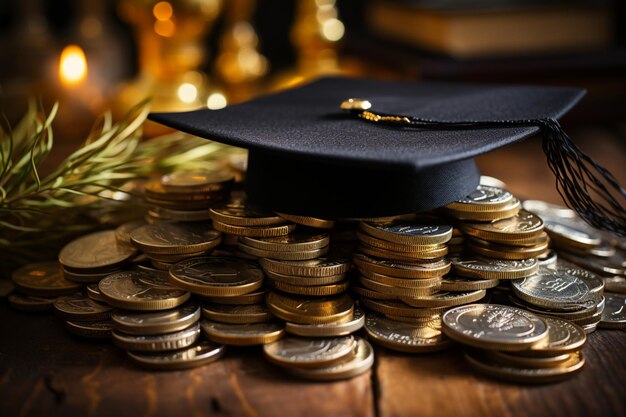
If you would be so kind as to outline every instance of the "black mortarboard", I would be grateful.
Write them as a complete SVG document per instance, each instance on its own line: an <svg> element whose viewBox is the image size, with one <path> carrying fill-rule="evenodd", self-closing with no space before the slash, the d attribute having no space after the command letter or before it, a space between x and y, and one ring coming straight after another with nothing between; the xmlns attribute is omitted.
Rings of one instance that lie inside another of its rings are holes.
<svg viewBox="0 0 626 417"><path fill-rule="evenodd" d="M444 205L467 195L478 185L480 175L472 158L545 130L548 139L543 146L554 174L567 177L567 169L559 168L565 160L581 158L578 150L562 131L556 121L580 100L584 93L582 89L529 86L480 85L430 82L394 82L339 78L324 78L304 86L217 110L151 114L150 119L182 131L220 142L249 149L247 189L249 199L261 207L280 212L323 217L371 217L427 210ZM344 100L356 97L368 100L371 105L369 112L340 110L340 105ZM566 181L564 194L570 194L571 185Z"/></svg>

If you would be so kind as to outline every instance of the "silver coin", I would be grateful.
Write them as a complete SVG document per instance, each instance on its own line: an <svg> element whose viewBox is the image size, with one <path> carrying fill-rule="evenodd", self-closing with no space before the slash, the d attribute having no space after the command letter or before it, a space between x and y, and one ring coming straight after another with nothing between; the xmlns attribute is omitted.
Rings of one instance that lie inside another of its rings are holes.
<svg viewBox="0 0 626 417"><path fill-rule="evenodd" d="M65 327L69 332L82 337L97 339L110 339L113 328L113 323L109 320L102 321L65 321Z"/></svg>
<svg viewBox="0 0 626 417"><path fill-rule="evenodd" d="M354 353L354 358L345 362L340 363L336 365L328 367L314 369L298 368L288 368L289 372L302 378L321 381L335 381L354 377L363 373L370 369L374 363L374 351L371 345L364 339L358 337Z"/></svg>
<svg viewBox="0 0 626 417"><path fill-rule="evenodd" d="M512 201L513 195L508 191L499 187L480 184L475 190L465 197L454 202L458 203L467 204L492 205L500 205Z"/></svg>
<svg viewBox="0 0 626 417"><path fill-rule="evenodd" d="M353 352L355 345L355 339L351 336L333 338L303 338L287 337L270 344L264 345L263 349L265 357L272 362L282 366L306 368L316 368L330 366L337 363L348 356Z"/></svg>
<svg viewBox="0 0 626 417"><path fill-rule="evenodd" d="M545 219L555 218L556 219L573 219L578 217L576 212L566 207L538 200L525 200L522 204L523 208Z"/></svg>
<svg viewBox="0 0 626 417"><path fill-rule="evenodd" d="M582 303L593 298L588 285L578 274L578 270L573 268L571 269L563 268L559 269L546 267L541 266L537 274L520 280L512 281L512 288L516 296L528 303L541 307L550 308L566 308L573 305L577 306Z"/></svg>
<svg viewBox="0 0 626 417"><path fill-rule="evenodd" d="M181 350L169 352L151 353L151 354L132 352L128 352L128 356L136 363L141 366L151 369L162 370L185 369L205 365L214 361L221 357L225 350L225 347L208 341L201 341L201 342Z"/></svg>
<svg viewBox="0 0 626 417"><path fill-rule="evenodd" d="M546 266L555 264L557 262L558 256L556 251L552 249L550 249L545 252L537 257L539 264L542 265Z"/></svg>
<svg viewBox="0 0 626 417"><path fill-rule="evenodd" d="M592 247L600 245L602 241L601 236L591 227L581 220L574 220L550 219L544 219L544 228L556 243L561 242L566 245L568 244L586 247Z"/></svg>
<svg viewBox="0 0 626 417"><path fill-rule="evenodd" d="M392 320L381 315L373 313L368 313L366 317L365 329L368 335L368 337L386 347L397 351L418 353L442 350L451 346L454 342L441 332L441 320L438 318L433 319L431 318L420 323L414 322Z"/></svg>
<svg viewBox="0 0 626 417"><path fill-rule="evenodd" d="M487 278L502 279L516 279L536 273L539 268L539 262L534 258L523 260L504 260L479 257L465 258L454 256L449 258L456 273L463 276L485 279Z"/></svg>
<svg viewBox="0 0 626 417"><path fill-rule="evenodd" d="M605 285L605 291L626 294L626 277L617 276L613 277L603 277Z"/></svg>
<svg viewBox="0 0 626 417"><path fill-rule="evenodd" d="M617 275L626 276L626 259L620 254L605 258L586 255L578 255L565 251L561 251L561 257L566 260L581 267L600 274L603 275Z"/></svg>
<svg viewBox="0 0 626 417"><path fill-rule="evenodd" d="M117 329L125 333L139 335L150 335L175 332L185 329L200 319L200 308L195 302L189 302L179 307L168 310L142 313L120 310L114 312L111 317Z"/></svg>
<svg viewBox="0 0 626 417"><path fill-rule="evenodd" d="M177 332L158 335L149 335L145 336L125 334L115 330L112 333L114 344L123 349L133 351L153 352L174 350L186 348L196 342L200 335L200 325L197 323L188 328Z"/></svg>
<svg viewBox="0 0 626 417"><path fill-rule="evenodd" d="M539 317L527 311L513 307L493 304L472 304L451 309L444 314L442 320L444 333L453 339L464 344L485 349L508 350L524 350L543 340L548 335L548 327L545 321Z"/></svg>
<svg viewBox="0 0 626 417"><path fill-rule="evenodd" d="M613 328L622 329L626 328L626 297L622 294L606 293L605 296L606 304L599 325L604 328Z"/></svg>

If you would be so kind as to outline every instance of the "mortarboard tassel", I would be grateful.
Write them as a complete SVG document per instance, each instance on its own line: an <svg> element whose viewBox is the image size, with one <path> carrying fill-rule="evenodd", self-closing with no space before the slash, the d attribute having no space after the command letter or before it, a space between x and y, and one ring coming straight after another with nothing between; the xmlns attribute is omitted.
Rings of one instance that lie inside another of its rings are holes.
<svg viewBox="0 0 626 417"><path fill-rule="evenodd" d="M557 190L568 207L574 210L587 222L595 227L622 235L626 235L626 211L613 193L618 193L622 199L626 199L626 191L609 171L584 153L569 137L555 119L533 119L482 121L438 121L407 116L377 113L367 110L372 104L365 100L351 99L343 103L341 108L350 111L366 121L406 128L445 130L478 129L509 127L539 127L543 134L543 149L550 167L556 178ZM598 195L595 200L592 194Z"/></svg>

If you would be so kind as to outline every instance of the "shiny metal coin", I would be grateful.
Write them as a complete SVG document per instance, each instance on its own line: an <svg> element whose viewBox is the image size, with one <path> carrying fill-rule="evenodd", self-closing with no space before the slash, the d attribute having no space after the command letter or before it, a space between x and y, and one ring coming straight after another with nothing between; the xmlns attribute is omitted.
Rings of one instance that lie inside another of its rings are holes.
<svg viewBox="0 0 626 417"><path fill-rule="evenodd" d="M162 311L141 313L121 310L113 312L111 319L115 325L116 329L128 334L143 335L151 335L176 332L187 328L191 325L199 320L201 315L200 307L194 302L189 302L176 308Z"/></svg>
<svg viewBox="0 0 626 417"><path fill-rule="evenodd" d="M365 315L362 309L355 307L352 318L348 321L342 321L334 323L318 324L312 324L310 325L287 322L285 325L285 331L296 336L309 337L333 337L349 335L357 331L363 327L365 322Z"/></svg>
<svg viewBox="0 0 626 417"><path fill-rule="evenodd" d="M605 293L606 304L603 312L602 313L601 320L599 326L603 328L618 329L622 329L626 328L626 298L623 294Z"/></svg>
<svg viewBox="0 0 626 417"><path fill-rule="evenodd" d="M248 324L231 324L221 323L205 320L201 320L202 333L210 340L227 345L246 346L267 344L278 340L284 336L284 325L277 322L272 322Z"/></svg>
<svg viewBox="0 0 626 417"><path fill-rule="evenodd" d="M112 309L109 305L97 302L80 293L60 297L56 299L53 306L57 315L67 320L74 321L99 321L109 319L111 315Z"/></svg>
<svg viewBox="0 0 626 417"><path fill-rule="evenodd" d="M152 353L146 353L128 352L128 356L138 365L149 369L158 370L178 370L199 367L214 362L222 356L225 350L225 346L206 341L201 341L196 344L180 350L168 352Z"/></svg>
<svg viewBox="0 0 626 417"><path fill-rule="evenodd" d="M196 342L200 335L200 325L197 323L185 329L177 332L157 335L130 335L114 330L112 334L113 341L115 345L125 350L147 352L155 352L175 350L186 348Z"/></svg>
<svg viewBox="0 0 626 417"><path fill-rule="evenodd" d="M278 365L286 367L307 368L319 368L331 366L352 358L354 353L355 343L355 339L351 336L343 336L345 337L327 338L309 338L287 337L272 343L264 345L263 349L265 357L270 361Z"/></svg>
<svg viewBox="0 0 626 417"><path fill-rule="evenodd" d="M416 353L423 353L437 351L445 349L453 345L453 341L441 332L441 320L438 318L429 318L421 323L391 320L375 313L372 314L368 313L366 318L365 329L369 338L374 342L390 349L403 352Z"/></svg>

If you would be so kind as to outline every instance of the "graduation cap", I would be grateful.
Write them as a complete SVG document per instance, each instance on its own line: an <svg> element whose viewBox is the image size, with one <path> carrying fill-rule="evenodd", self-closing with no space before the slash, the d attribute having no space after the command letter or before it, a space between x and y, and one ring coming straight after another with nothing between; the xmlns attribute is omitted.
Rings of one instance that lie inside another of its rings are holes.
<svg viewBox="0 0 626 417"><path fill-rule="evenodd" d="M194 135L249 149L247 191L250 201L273 211L330 218L347 217L374 217L429 210L462 198L475 189L481 177L472 158L540 132L544 134L543 148L557 180L557 188L567 203L592 224L624 233L625 221L624 210L613 194L616 190L622 199L626 194L611 174L580 151L556 122L582 98L584 90L573 88L466 84L429 82L396 82L341 78L323 78L301 87L266 96L219 110L201 110L179 113L156 113L149 116L151 120ZM592 193L600 195L601 203L592 198Z"/></svg>

